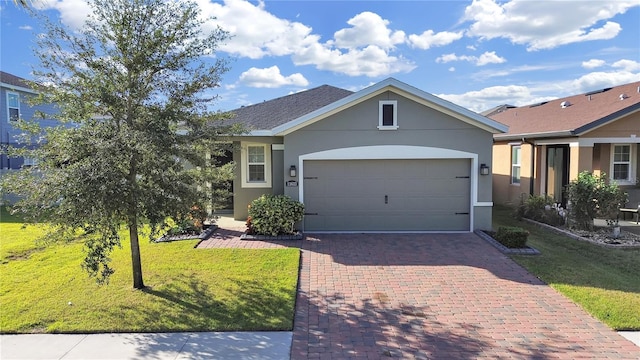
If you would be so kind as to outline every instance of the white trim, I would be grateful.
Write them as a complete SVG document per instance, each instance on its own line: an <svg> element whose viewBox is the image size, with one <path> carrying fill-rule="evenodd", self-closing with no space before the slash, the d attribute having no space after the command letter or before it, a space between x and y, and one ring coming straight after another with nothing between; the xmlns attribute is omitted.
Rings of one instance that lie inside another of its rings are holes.
<svg viewBox="0 0 640 360"><path fill-rule="evenodd" d="M640 137L636 137L633 133L630 137L621 137L599 138L580 138L579 140L580 146L592 146L596 143L622 144L640 144Z"/></svg>
<svg viewBox="0 0 640 360"><path fill-rule="evenodd" d="M398 123L397 111L398 105L398 100L380 100L379 103L379 119L377 130L396 130L399 128ZM393 105L393 111L392 118L393 124L391 125L384 125L383 122L384 118L384 114L383 110L385 105Z"/></svg>
<svg viewBox="0 0 640 360"><path fill-rule="evenodd" d="M38 94L37 92L29 88L14 85L2 82L0 82L0 87L6 88L11 90L14 91L18 91L25 92L33 94Z"/></svg>
<svg viewBox="0 0 640 360"><path fill-rule="evenodd" d="M511 145L510 148L510 185L520 186L521 182L522 172L522 144L515 145ZM518 182L514 182L514 171L513 171L515 166L517 166L519 170L518 178ZM518 148L518 161L515 165L513 161L514 152L514 148Z"/></svg>
<svg viewBox="0 0 640 360"><path fill-rule="evenodd" d="M610 149L610 166L608 175L610 179L619 185L636 185L637 163L636 158L637 148L637 144L627 143L612 143ZM629 159L628 163L629 167L629 178L625 180L617 179L613 179L614 168L614 164L615 146L629 146Z"/></svg>
<svg viewBox="0 0 640 360"><path fill-rule="evenodd" d="M21 117L21 98L20 93L11 91L6 91L5 101L7 114L7 122L10 123L12 122L11 117L10 109L14 109L17 107L9 106L9 99L10 95L14 95L17 96L17 100L18 104L17 106L18 112L18 119L16 119L16 121L20 119Z"/></svg>
<svg viewBox="0 0 640 360"><path fill-rule="evenodd" d="M494 203L492 202L477 202L473 205L476 207L493 207L494 205Z"/></svg>
<svg viewBox="0 0 640 360"><path fill-rule="evenodd" d="M454 117L460 120L485 130L492 133L503 133L508 130L508 126L483 116L431 94L404 83L393 78L388 78L371 86L298 118L276 127L271 130L270 135L277 136L283 136L293 132L301 128L312 124L347 108L383 93L387 91L394 91L400 95Z"/></svg>
<svg viewBox="0 0 640 360"><path fill-rule="evenodd" d="M272 169L271 160L271 153L269 144L261 143L241 142L241 162L240 166L241 178L241 188L271 188ZM264 148L265 156L264 172L265 180L262 182L248 182L248 156L247 152L249 146L260 146Z"/></svg>
<svg viewBox="0 0 640 360"><path fill-rule="evenodd" d="M284 148L284 144L272 144L271 149L274 151L282 151L286 148Z"/></svg>
<svg viewBox="0 0 640 360"><path fill-rule="evenodd" d="M317 160L375 160L398 159L470 159L470 202L469 206L470 226L470 231L474 230L474 207L479 206L487 206L485 202L478 206L478 154L450 149L430 147L395 145L380 145L378 146L366 146L334 149L301 155L298 158L298 175L300 179L298 190L298 198L300 202L304 203L304 161Z"/></svg>

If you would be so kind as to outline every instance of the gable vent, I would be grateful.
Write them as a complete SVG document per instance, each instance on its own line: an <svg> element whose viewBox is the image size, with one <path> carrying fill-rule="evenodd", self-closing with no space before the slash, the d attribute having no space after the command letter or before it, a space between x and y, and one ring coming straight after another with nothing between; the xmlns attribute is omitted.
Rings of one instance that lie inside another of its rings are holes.
<svg viewBox="0 0 640 360"><path fill-rule="evenodd" d="M619 97L620 100L623 100L629 97L627 94L623 93L624 94L620 94Z"/></svg>
<svg viewBox="0 0 640 360"><path fill-rule="evenodd" d="M560 103L561 107L562 108L566 108L572 105L569 101L564 101Z"/></svg>

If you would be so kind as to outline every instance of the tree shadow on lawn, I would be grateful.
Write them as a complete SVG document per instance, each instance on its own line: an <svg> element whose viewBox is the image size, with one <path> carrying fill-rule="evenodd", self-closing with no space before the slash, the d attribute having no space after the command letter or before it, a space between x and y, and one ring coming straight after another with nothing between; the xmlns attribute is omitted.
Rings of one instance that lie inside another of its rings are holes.
<svg viewBox="0 0 640 360"><path fill-rule="evenodd" d="M444 323L435 316L428 306L394 306L387 303L384 298L372 299L364 299L357 304L348 303L347 299L339 293L325 295L314 291L310 295L300 292L297 299L297 307L291 353L291 359L321 358L326 355L332 358L389 358L444 359L510 358L514 356L530 359L545 359L559 353L569 353L575 350L574 346L566 344L566 339L553 339L553 345L539 339L523 335L506 346L496 339L484 334L482 324L451 322ZM504 334L505 338L519 336L512 334Z"/></svg>
<svg viewBox="0 0 640 360"><path fill-rule="evenodd" d="M137 324L145 324L144 332L193 331L246 331L253 330L262 331L291 330L294 307L294 294L291 289L251 280L227 279L233 299L216 299L216 292L211 290L209 285L191 275L185 275L179 279L157 288L149 287L142 290L146 294L154 297L162 304L158 306L146 306L126 305L119 308L117 316L131 316ZM133 329L126 329L122 331L130 331ZM290 297L285 295L290 292Z"/></svg>

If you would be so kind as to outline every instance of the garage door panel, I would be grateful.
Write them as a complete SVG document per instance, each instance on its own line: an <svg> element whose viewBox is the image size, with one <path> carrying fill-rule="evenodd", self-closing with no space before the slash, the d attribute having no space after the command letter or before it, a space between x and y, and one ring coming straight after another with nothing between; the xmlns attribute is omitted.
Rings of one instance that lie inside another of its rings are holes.
<svg viewBox="0 0 640 360"><path fill-rule="evenodd" d="M305 231L384 231L459 230L468 231L470 222L470 183L469 174L470 168L468 159L455 159L431 160L358 160L304 161L304 196L306 209L305 224Z"/></svg>

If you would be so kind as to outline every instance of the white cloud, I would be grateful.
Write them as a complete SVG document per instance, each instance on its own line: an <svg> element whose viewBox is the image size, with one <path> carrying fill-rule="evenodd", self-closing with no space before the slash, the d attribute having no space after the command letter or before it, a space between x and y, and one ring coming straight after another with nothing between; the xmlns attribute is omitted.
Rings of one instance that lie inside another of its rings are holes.
<svg viewBox="0 0 640 360"><path fill-rule="evenodd" d="M577 94L598 89L615 86L636 81L640 78L640 73L635 73L627 71L621 71L619 72L594 72L584 75L577 79L563 82L562 86L570 92L568 95L573 94Z"/></svg>
<svg viewBox="0 0 640 360"><path fill-rule="evenodd" d="M640 5L637 0L595 1L546 1L542 4L536 1L522 0L514 0L504 3L498 3L494 0L474 0L472 4L466 7L463 20L472 22L466 35L479 37L483 39L506 38L517 44L527 45L527 51L549 49L572 43L595 40L604 40L616 37L621 30L621 26L615 22L607 20L625 12L632 7Z"/></svg>
<svg viewBox="0 0 640 360"><path fill-rule="evenodd" d="M606 62L604 60L598 59L590 59L590 60L582 62L582 67L587 69L591 69L603 66Z"/></svg>
<svg viewBox="0 0 640 360"><path fill-rule="evenodd" d="M390 23L378 15L370 12L359 13L347 22L352 27L339 30L335 33L335 39L322 43L319 35L311 33L313 29L301 23L278 18L266 10L264 3L253 4L243 0L226 0L222 3L212 3L208 0L198 0L204 16L212 16L217 19L208 24L211 30L217 24L233 36L219 49L230 54L253 59L258 59L268 56L291 56L295 65L311 65L319 69L354 76L363 75L373 77L414 70L415 65L401 56L390 55L394 45L402 43L405 37L404 32L391 30L386 26Z"/></svg>
<svg viewBox="0 0 640 360"><path fill-rule="evenodd" d="M619 85L636 81L640 78L640 72L619 71L621 72L592 72L575 79L571 79L556 81L531 83L526 86L520 85L493 86L460 94L438 94L438 96L476 112L481 112L499 105L506 104L521 106L583 93L595 90Z"/></svg>
<svg viewBox="0 0 640 360"><path fill-rule="evenodd" d="M283 86L290 85L302 87L309 85L308 81L301 73L296 73L288 76L284 76L280 73L280 69L276 66L272 66L272 67L260 69L253 67L241 74L239 78L239 82L249 87L262 88L277 88Z"/></svg>
<svg viewBox="0 0 640 360"><path fill-rule="evenodd" d="M453 72L455 72L456 68L455 70L455 67L450 67L448 70L448 71Z"/></svg>
<svg viewBox="0 0 640 360"><path fill-rule="evenodd" d="M632 60L622 59L612 64L611 66L615 68L621 69L628 72L640 71L640 62Z"/></svg>
<svg viewBox="0 0 640 360"><path fill-rule="evenodd" d="M60 14L61 19L63 23L73 29L80 29L88 18L92 12L90 7L85 0L43 0L41 1L34 1L30 3L35 9L42 10L57 10Z"/></svg>
<svg viewBox="0 0 640 360"><path fill-rule="evenodd" d="M409 35L408 40L409 45L413 47L425 50L431 47L447 45L463 37L463 32L449 32L445 31L436 33L432 30L428 30L419 35L413 34Z"/></svg>
<svg viewBox="0 0 640 360"><path fill-rule="evenodd" d="M405 42L405 33L402 31L393 31L386 26L390 23L387 19L382 19L379 15L371 12L361 12L346 22L353 27L339 30L334 33L334 41L327 42L340 48L352 49L374 45L384 49L392 49L396 45Z"/></svg>
<svg viewBox="0 0 640 360"><path fill-rule="evenodd" d="M383 49L376 46L369 46L363 49L353 49L343 52L337 49L329 48L320 44L315 44L300 51L293 56L294 65L315 65L317 69L331 71L346 74L350 76L363 76L374 77L401 72L408 72L414 69L415 65L401 56L397 57L391 55Z"/></svg>
<svg viewBox="0 0 640 360"><path fill-rule="evenodd" d="M473 63L478 66L482 66L493 63L502 63L506 62L506 59L495 54L495 50L491 52L486 52L482 54L478 57L477 56L461 55L459 56L454 53L442 55L436 59L436 62L441 63L446 63L454 61L465 61Z"/></svg>
<svg viewBox="0 0 640 360"><path fill-rule="evenodd" d="M437 96L469 109L473 111L480 112L501 104L523 105L529 103L533 96L530 91L526 86L510 85L505 86L498 86L488 87L480 90L467 92L462 94L438 94Z"/></svg>
<svg viewBox="0 0 640 360"><path fill-rule="evenodd" d="M256 59L271 55L282 56L293 54L297 48L317 42L320 37L311 34L312 29L298 22L292 22L278 18L265 10L264 3L253 4L243 0L226 0L222 3L214 3L209 0L199 0L198 3L202 11L202 16L206 18L211 17L216 18L203 26L204 30L210 31L219 26L233 36L226 43L221 45L220 50L235 55Z"/></svg>
<svg viewBox="0 0 640 360"><path fill-rule="evenodd" d="M25 30L29 31L33 30L33 27L28 25L22 25L24 26L19 26L20 31L21 30Z"/></svg>

